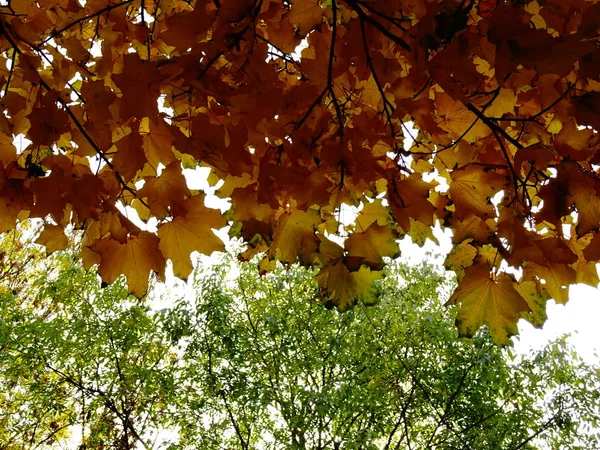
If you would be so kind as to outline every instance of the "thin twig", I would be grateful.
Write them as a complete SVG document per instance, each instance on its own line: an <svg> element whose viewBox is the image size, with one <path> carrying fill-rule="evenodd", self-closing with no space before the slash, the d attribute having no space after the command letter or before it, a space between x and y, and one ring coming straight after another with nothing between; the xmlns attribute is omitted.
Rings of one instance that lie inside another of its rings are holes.
<svg viewBox="0 0 600 450"><path fill-rule="evenodd" d="M392 41L400 46L407 51L411 51L411 47L401 38L390 31L382 24L365 13L360 4L357 0L345 0L348 5L365 21L377 29L385 36Z"/></svg>

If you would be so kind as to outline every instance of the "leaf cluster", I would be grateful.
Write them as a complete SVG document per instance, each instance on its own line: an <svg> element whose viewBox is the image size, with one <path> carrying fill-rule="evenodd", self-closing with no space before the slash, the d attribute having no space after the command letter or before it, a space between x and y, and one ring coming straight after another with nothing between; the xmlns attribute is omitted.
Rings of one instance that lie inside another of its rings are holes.
<svg viewBox="0 0 600 450"><path fill-rule="evenodd" d="M125 274L130 292L141 297L147 289L149 273L163 274L169 259L180 277L186 278L192 270L190 254L195 251L209 254L224 247L212 231L231 224L231 233L252 244L242 259L266 250L265 269L277 261L321 266L318 282L330 301L344 309L358 301L375 301L374 286L386 259L398 254L397 240L406 234L419 243L431 238L434 224L450 229L460 258L447 262L459 275L459 287L450 302L463 304L458 330L468 336L485 323L497 342L506 342L520 316L541 325L547 298L565 303L571 283L599 284L595 265L600 259L600 202L598 138L600 99L599 1L395 0L190 0L19 0L0 7L0 231L10 230L25 217L43 218L48 224L41 240L50 251L66 246L64 227L73 226L87 233L81 256L88 267L96 263L105 283ZM183 168L208 167L219 197L231 200L232 208L226 216L206 206L203 194L188 187ZM351 225L340 224L344 204L363 208L363 217ZM339 249L327 238L344 227L349 239ZM122 211L150 222L157 234L138 228ZM505 271L507 266L523 269L519 280Z"/></svg>

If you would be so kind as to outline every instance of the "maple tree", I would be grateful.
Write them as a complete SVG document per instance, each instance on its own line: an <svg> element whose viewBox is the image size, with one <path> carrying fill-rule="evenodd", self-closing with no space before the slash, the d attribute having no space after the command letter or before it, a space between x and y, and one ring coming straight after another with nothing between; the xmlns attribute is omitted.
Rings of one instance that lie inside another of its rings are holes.
<svg viewBox="0 0 600 450"><path fill-rule="evenodd" d="M466 335L486 323L499 343L515 332L519 316L541 325L547 297L565 303L570 283L599 284L595 265L600 259L600 181L598 176L600 111L599 1L525 0L521 1L335 0L14 0L0 7L0 105L0 231L8 230L25 217L41 217L49 224L39 240L51 251L65 246L64 228L70 226L87 231L82 257L88 265L97 263L106 282L125 273L131 291L140 296L146 290L149 272L163 273L169 259L179 277L191 273L190 252L210 253L224 247L211 231L232 223L231 233L251 244L243 259L266 249L265 271L276 260L323 266L318 279L329 301L343 308L357 301L373 302L385 258L397 255L399 236L410 235L417 243L432 238L435 223L452 230L455 247L446 264L459 275L460 285L449 301L463 304L458 327ZM188 189L182 167L208 166L221 198L231 198L232 210L225 216L205 206L203 194ZM357 220L344 230L348 235L343 248L327 237L340 230L339 209L344 204L362 208ZM142 220L157 219L158 233L141 230L124 215L122 206L134 208ZM14 137L24 137L31 143L17 152ZM508 266L523 269L519 278L506 272Z"/></svg>

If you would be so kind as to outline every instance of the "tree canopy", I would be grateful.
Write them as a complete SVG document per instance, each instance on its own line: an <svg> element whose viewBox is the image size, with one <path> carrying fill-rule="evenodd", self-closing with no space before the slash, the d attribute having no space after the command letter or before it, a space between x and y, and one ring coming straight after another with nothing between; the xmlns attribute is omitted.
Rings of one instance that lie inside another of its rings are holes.
<svg viewBox="0 0 600 450"><path fill-rule="evenodd" d="M82 257L88 265L97 264L106 283L125 273L130 291L140 297L147 289L149 272L163 273L169 259L177 276L186 277L191 273L191 252L211 253L224 247L212 230L231 224L231 233L251 244L242 259L266 250L263 271L276 261L321 266L317 279L330 301L343 309L358 301L373 302L386 257L398 255L397 239L408 234L418 244L433 238L434 224L452 230L455 248L446 263L461 279L450 303L460 303L459 331L467 336L486 323L497 342L506 342L521 316L538 325L543 322L546 299L566 302L570 283L598 284L596 264L600 259L600 196L598 131L600 123L599 1L394 0L19 0L0 7L0 231L8 230L25 217L42 217L47 224L40 240L51 251L65 246L64 228L70 226L87 231ZM182 169L208 166L219 197L231 199L231 210L225 215L206 206L204 194L188 188ZM361 208L355 223L343 225L348 236L342 247L327 237L340 231L339 211L343 204ZM124 207L156 225L157 231L142 230L125 217ZM522 269L517 278L506 267ZM14 140L26 142L17 152Z"/></svg>
<svg viewBox="0 0 600 450"><path fill-rule="evenodd" d="M597 448L600 444L597 430L600 413L598 367L584 364L561 338L536 353L519 357L493 343L487 331L477 333L474 339L458 340L454 320L458 308L440 308L452 285L430 266L411 268L396 263L387 268L380 303L373 307L360 306L340 314L325 308L313 273L295 265L285 269L279 264L271 274L261 277L252 265L237 262L229 253L213 266L200 265L194 274L192 287L184 297L181 290L166 294L156 283L143 303L128 294L123 276L102 290L95 270L84 270L72 249L43 259L42 250L10 235L0 241L0 249L14 258L0 260L0 448L10 450L49 448L108 449L347 449L489 449Z"/></svg>

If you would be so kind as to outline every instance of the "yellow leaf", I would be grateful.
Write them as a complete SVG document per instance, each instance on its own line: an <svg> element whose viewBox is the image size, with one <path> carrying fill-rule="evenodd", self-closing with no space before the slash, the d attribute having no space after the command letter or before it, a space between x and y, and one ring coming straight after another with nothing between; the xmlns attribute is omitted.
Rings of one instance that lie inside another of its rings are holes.
<svg viewBox="0 0 600 450"><path fill-rule="evenodd" d="M449 189L450 196L454 203L456 209L455 216L460 219L464 219L471 214L475 214L485 220L496 215L491 199L496 193L503 189L508 180L507 176L493 169L488 168L484 168L477 164L470 164L462 168L451 171L452 182Z"/></svg>
<svg viewBox="0 0 600 450"><path fill-rule="evenodd" d="M472 240L470 239L464 241L459 244L454 246L446 258L444 264L446 269L454 271L459 279L463 276L465 268L471 266L474 259L477 254L477 249L468 243Z"/></svg>
<svg viewBox="0 0 600 450"><path fill-rule="evenodd" d="M480 262L489 264L494 269L498 270L503 260L499 253L497 248L490 244L486 244L479 247L478 250L477 261Z"/></svg>
<svg viewBox="0 0 600 450"><path fill-rule="evenodd" d="M366 304L372 304L376 302L378 298L378 289L376 283L382 276L384 272L378 271L373 271L363 266L358 271L352 272L344 265L342 259L332 266L328 266L324 268L318 273L317 278L319 285L328 295L328 301L335 305L341 310L345 310L352 305L358 302Z"/></svg>
<svg viewBox="0 0 600 450"><path fill-rule="evenodd" d="M138 235L129 237L126 243L122 244L112 239L100 240L91 247L92 251L100 256L100 261L98 272L106 283L112 283L123 273L126 277L130 292L138 297L144 296L148 288L148 277L150 272L154 271L160 275L164 274L165 261L158 247L158 238L150 233L143 231Z"/></svg>
<svg viewBox="0 0 600 450"><path fill-rule="evenodd" d="M477 265L466 268L464 277L454 293L449 300L447 304L455 304L460 303L461 307L456 319L459 332L462 336L472 336L483 325L487 325L494 341L499 344L506 344L510 336L518 332L516 323L521 313L529 310L528 304L513 286L513 281L509 275L503 273L492 278L489 265Z"/></svg>
<svg viewBox="0 0 600 450"><path fill-rule="evenodd" d="M35 243L43 245L46 247L46 252L48 255L58 250L62 250L66 248L68 243L68 239L64 233L64 230L62 226L47 224L49 225L45 225L44 229L41 233Z"/></svg>
<svg viewBox="0 0 600 450"><path fill-rule="evenodd" d="M453 100L449 95L443 92L437 92L435 98L438 109L437 114L445 118L440 124L441 128L449 132L452 139L457 139L462 138L472 143L491 134L491 130L482 122L478 120L476 115L467 109L465 105L461 102Z"/></svg>
<svg viewBox="0 0 600 450"><path fill-rule="evenodd" d="M310 262L312 253L318 248L319 240L315 233L318 225L323 222L317 210L309 209L305 212L299 210L295 210L291 213L284 213L281 217L273 236L273 243L269 251L269 257L273 257L276 253L278 259L285 263L294 263L298 257L305 262Z"/></svg>
<svg viewBox="0 0 600 450"><path fill-rule="evenodd" d="M319 247L319 251L316 256L324 265L328 265L336 262L343 256L344 250L341 246L322 235L319 235L320 242Z"/></svg>
<svg viewBox="0 0 600 450"><path fill-rule="evenodd" d="M145 184L138 192L138 197L146 197L150 212L159 219L164 219L167 215L167 209L175 202L182 201L192 193L189 190L180 165L179 161L175 161L166 167L158 177L144 177Z"/></svg>
<svg viewBox="0 0 600 450"><path fill-rule="evenodd" d="M156 169L160 163L166 166L172 163L176 159L172 149L172 144L173 140L172 135L161 119L156 122L146 117L141 120L139 132L143 137L143 146L148 162Z"/></svg>
<svg viewBox="0 0 600 450"><path fill-rule="evenodd" d="M576 273L573 268L565 264L553 264L548 261L546 266L530 262L525 268L524 273L524 277L529 278L536 276L543 280L543 285L546 292L558 303L565 304L568 300L569 285L576 283Z"/></svg>
<svg viewBox="0 0 600 450"><path fill-rule="evenodd" d="M100 255L94 252L88 247L85 247L81 250L80 255L84 266L88 271L92 266L101 264L101 259Z"/></svg>
<svg viewBox="0 0 600 450"><path fill-rule="evenodd" d="M398 236L397 232L388 226L383 226L373 223L363 232L353 232L344 243L349 257L358 258L359 265L365 264L371 268L378 270L382 269L384 265L383 258L384 256L393 258L399 255L399 246L396 240Z"/></svg>
<svg viewBox="0 0 600 450"><path fill-rule="evenodd" d="M381 199L377 199L372 202L365 202L363 208L359 213L356 220L356 223L358 227L358 231L365 231L372 224L376 222L379 225L383 226L390 222L390 213L388 207L382 205Z"/></svg>
<svg viewBox="0 0 600 450"><path fill-rule="evenodd" d="M207 208L204 204L204 195L195 195L184 202L182 206L184 210L183 214L175 215L172 221L162 224L158 229L158 235L160 239L159 247L163 255L173 262L174 274L180 278L185 279L189 275L193 268L191 263L190 254L194 251L209 255L216 251L224 251L224 244L214 233L211 229L218 229L226 226L226 221L219 211Z"/></svg>
<svg viewBox="0 0 600 450"><path fill-rule="evenodd" d="M410 221L410 230L408 234L414 243L421 247L424 246L427 240L431 240L435 244L440 245L438 240L433 233L432 227L411 218Z"/></svg>
<svg viewBox="0 0 600 450"><path fill-rule="evenodd" d="M525 280L514 284L515 289L525 300L529 306L531 311L521 316L533 325L540 328L545 322L547 318L546 309L546 304L549 297L544 290L542 285L536 280Z"/></svg>
<svg viewBox="0 0 600 450"><path fill-rule="evenodd" d="M498 95L491 104L485 111L486 116L493 117L501 117L506 114L510 115L514 114L516 104L518 99L512 89L501 88Z"/></svg>
<svg viewBox="0 0 600 450"><path fill-rule="evenodd" d="M584 254L584 250L588 247L592 240L593 236L590 232L579 240L574 237L569 241L567 243L572 251L574 252L577 257L577 261L570 266L574 268L576 275L576 283L584 283L596 288L600 282L598 275L597 264L593 261L587 261Z"/></svg>

